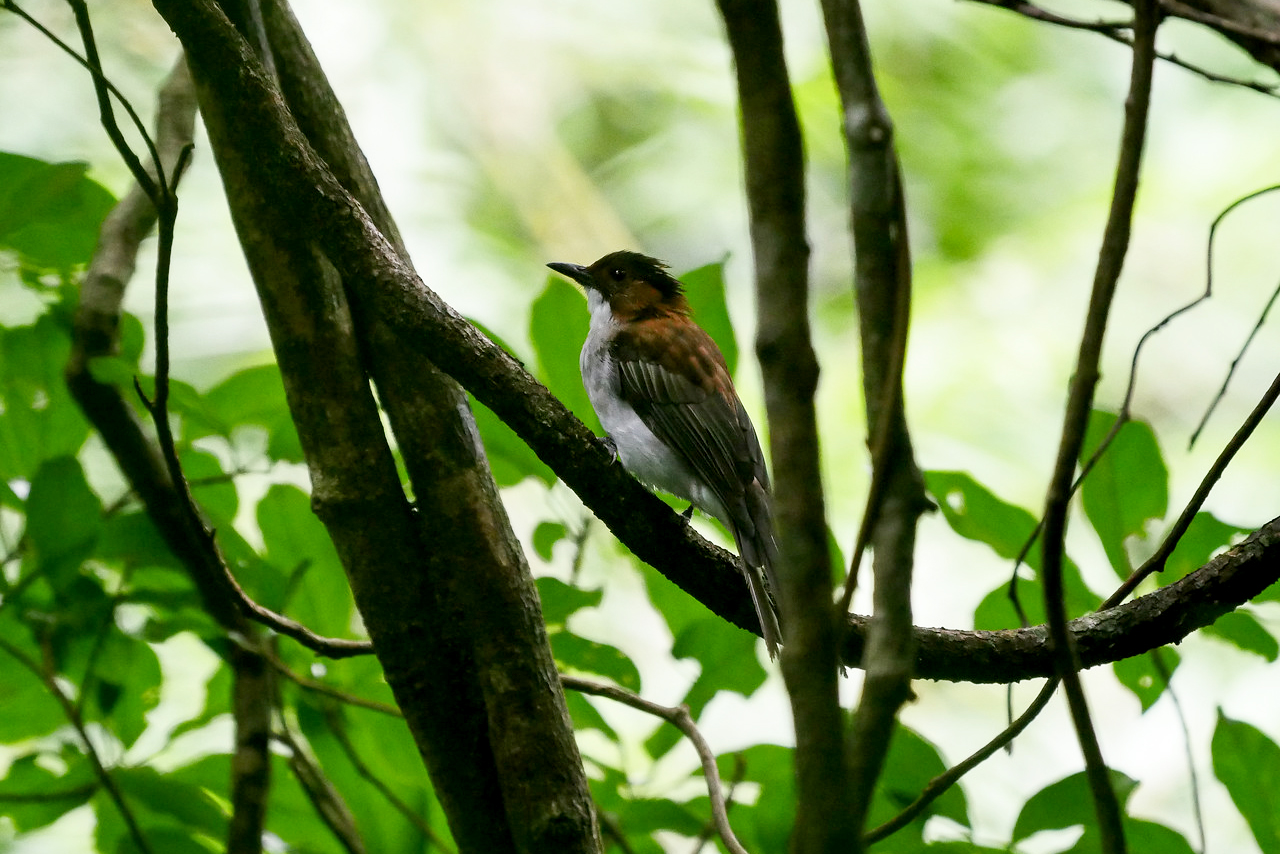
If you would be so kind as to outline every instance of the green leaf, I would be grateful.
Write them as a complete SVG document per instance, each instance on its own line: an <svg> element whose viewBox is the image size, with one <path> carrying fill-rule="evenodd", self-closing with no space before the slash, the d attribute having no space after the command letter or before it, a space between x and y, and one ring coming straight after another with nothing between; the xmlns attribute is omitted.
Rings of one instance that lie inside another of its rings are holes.
<svg viewBox="0 0 1280 854"><path fill-rule="evenodd" d="M1097 821L1089 786L1084 772L1078 772L1049 785L1031 797L1024 805L1015 824L1012 841L1017 843L1038 832L1082 826L1096 834ZM1122 808L1137 786L1137 781L1111 768L1110 777L1113 789Z"/></svg>
<svg viewBox="0 0 1280 854"><path fill-rule="evenodd" d="M1280 654L1280 645L1275 638L1252 614L1245 610L1236 610L1223 615L1203 630L1206 634L1214 636L1233 644L1240 649L1260 656L1269 662L1275 662Z"/></svg>
<svg viewBox="0 0 1280 854"><path fill-rule="evenodd" d="M70 354L70 341L66 331L52 316L45 314L34 325L0 330L0 479L30 478L44 460L76 454L89 435L89 426L67 389L62 376Z"/></svg>
<svg viewBox="0 0 1280 854"><path fill-rule="evenodd" d="M565 696L568 709L576 732L593 729L598 730L615 742L619 739L618 733L608 723L587 697L577 691L566 689Z"/></svg>
<svg viewBox="0 0 1280 854"><path fill-rule="evenodd" d="M868 820L869 829L891 819L915 800L932 779L948 769L936 747L912 730L899 724L894 732L882 775L878 783ZM966 800L960 787L951 787L912 822L921 833L929 816L941 815L963 826L969 825Z"/></svg>
<svg viewBox="0 0 1280 854"><path fill-rule="evenodd" d="M1180 662L1180 656L1173 647L1165 646L1148 654L1135 656L1115 662L1112 666L1117 679L1139 699L1144 713L1161 697L1168 686L1165 674L1172 676ZM1151 657L1158 654L1164 663L1164 674Z"/></svg>
<svg viewBox="0 0 1280 854"><path fill-rule="evenodd" d="M4 814L12 820L16 831L21 834L49 825L68 812L88 802L97 782L87 761L74 762L65 774L57 775L38 764L39 754L32 753L18 758L10 765L8 773L0 783L0 803L4 803ZM5 797L13 795L19 798L11 800Z"/></svg>
<svg viewBox="0 0 1280 854"><path fill-rule="evenodd" d="M533 535L533 544L536 552L545 562L550 562L552 558L553 548L556 543L567 536L567 530L563 524L557 522L543 521L538 524Z"/></svg>
<svg viewBox="0 0 1280 854"><path fill-rule="evenodd" d="M205 451L189 448L178 455L184 475L191 487L192 494L200 508L208 514L216 529L229 528L238 511L238 494L234 483L227 474L218 458L213 454Z"/></svg>
<svg viewBox="0 0 1280 854"><path fill-rule="evenodd" d="M1126 541L1131 537L1145 539L1149 520L1163 518L1168 508L1168 473L1153 431L1149 425L1140 421L1129 421L1120 429L1112 443L1085 479L1081 488L1083 509L1100 540L1113 568L1121 578L1127 578L1133 568L1126 549ZM1089 460L1117 421L1116 415L1096 409L1091 415L1081 455L1082 463Z"/></svg>
<svg viewBox="0 0 1280 854"><path fill-rule="evenodd" d="M1280 747L1260 730L1246 723L1229 719L1219 710L1211 745L1214 773L1226 788L1237 808L1248 824L1260 849L1268 854L1280 851Z"/></svg>
<svg viewBox="0 0 1280 854"><path fill-rule="evenodd" d="M156 814L170 817L191 831L199 831L217 838L225 837L228 817L221 806L204 788L176 779L170 774L161 774L152 768L143 766L118 768L112 772L118 786L129 801L138 803Z"/></svg>
<svg viewBox="0 0 1280 854"><path fill-rule="evenodd" d="M116 630L111 630L108 634L99 653L94 675L99 679L96 695L98 710L108 720L110 729L128 749L146 729L146 714L156 707L160 698L162 675L157 656L147 643L131 638Z"/></svg>
<svg viewBox="0 0 1280 854"><path fill-rule="evenodd" d="M550 642L556 662L569 670L605 676L623 687L635 692L640 691L640 674L632 661L616 647L583 638L565 631L550 634Z"/></svg>
<svg viewBox="0 0 1280 854"><path fill-rule="evenodd" d="M760 785L760 793L753 805L736 804L730 816L735 832L750 851L783 852L788 850L788 844L794 823L796 805L792 749L775 745L763 744L753 746L745 750L717 757L717 763L722 780L740 779Z"/></svg>
<svg viewBox="0 0 1280 854"><path fill-rule="evenodd" d="M563 626L571 614L580 609L599 606L603 594L602 590L584 590L567 584L551 577L539 577L535 581L540 598L543 615L546 623L550 626Z"/></svg>
<svg viewBox="0 0 1280 854"><path fill-rule="evenodd" d="M527 477L534 477L551 486L557 478L552 471L512 429L498 418L493 412L474 398L469 396L474 418L482 439L493 476L500 487L508 487L519 483Z"/></svg>
<svg viewBox="0 0 1280 854"><path fill-rule="evenodd" d="M102 186L84 176L88 165L80 161L54 164L15 154L0 152L0 250L8 249L17 252L24 264L37 268L66 272L89 261L97 241L100 224L115 202L114 197Z"/></svg>
<svg viewBox="0 0 1280 854"><path fill-rule="evenodd" d="M248 368L233 374L211 389L186 412L188 423L186 438L191 440L212 434L230 438L237 428L249 425L264 428L268 434L268 453L273 459L301 462L303 458L300 442L288 406L281 374L276 364L266 364Z"/></svg>
<svg viewBox="0 0 1280 854"><path fill-rule="evenodd" d="M764 682L768 674L760 664L755 653L757 639L754 635L729 628L719 619L706 617L688 624L675 639L671 653L677 658L698 660L701 672L682 700L696 720L712 698L722 689L750 697ZM660 726L646 742L646 750L654 757L661 756L682 738L677 729Z"/></svg>
<svg viewBox="0 0 1280 854"><path fill-rule="evenodd" d="M580 291L558 276L548 276L547 287L532 305L530 336L538 360L539 376L549 390L597 435L603 432L583 387L579 365L579 355L589 327L589 321L584 299Z"/></svg>
<svg viewBox="0 0 1280 854"><path fill-rule="evenodd" d="M1001 558L1012 560L1017 556L1036 527L1036 518L1027 510L1002 500L967 473L951 471L927 471L925 475L926 485L951 528L962 537L989 545ZM1033 548L1028 552L1025 563L1033 569L1039 567L1039 551Z"/></svg>
<svg viewBox="0 0 1280 854"><path fill-rule="evenodd" d="M1245 538L1252 531L1219 520L1209 512L1201 511L1194 516L1188 528L1170 556L1162 573L1165 583L1179 579L1201 567L1220 551L1232 546Z"/></svg>
<svg viewBox="0 0 1280 854"><path fill-rule="evenodd" d="M299 572L297 583L291 582L288 610L299 621L321 635L332 636L349 636L352 631L354 602L342 564L324 526L312 511L309 497L295 486L276 485L271 487L257 507L257 518L265 547L265 557L282 575L289 576Z"/></svg>
<svg viewBox="0 0 1280 854"><path fill-rule="evenodd" d="M131 512L118 512L105 519L95 555L99 559L118 562L122 566L130 568L147 566L171 568L177 574L185 571L182 565L172 553L147 513L139 510Z"/></svg>
<svg viewBox="0 0 1280 854"><path fill-rule="evenodd" d="M714 340L723 354L731 376L735 374L738 358L738 348L734 331L727 308L724 278L724 260L695 269L679 277L685 286L685 292L695 320Z"/></svg>
<svg viewBox="0 0 1280 854"><path fill-rule="evenodd" d="M27 537L44 564L64 559L78 562L90 553L102 529L102 506L97 496L90 488L78 461L72 457L58 457L43 464L33 477L27 503Z"/></svg>

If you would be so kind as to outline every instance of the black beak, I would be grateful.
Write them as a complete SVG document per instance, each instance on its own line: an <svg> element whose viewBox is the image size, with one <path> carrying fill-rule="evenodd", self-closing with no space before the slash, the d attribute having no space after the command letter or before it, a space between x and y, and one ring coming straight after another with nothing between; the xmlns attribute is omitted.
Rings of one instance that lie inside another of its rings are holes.
<svg viewBox="0 0 1280 854"><path fill-rule="evenodd" d="M590 285L592 277L588 269L580 265L560 262L554 262L546 264L546 266L585 287Z"/></svg>

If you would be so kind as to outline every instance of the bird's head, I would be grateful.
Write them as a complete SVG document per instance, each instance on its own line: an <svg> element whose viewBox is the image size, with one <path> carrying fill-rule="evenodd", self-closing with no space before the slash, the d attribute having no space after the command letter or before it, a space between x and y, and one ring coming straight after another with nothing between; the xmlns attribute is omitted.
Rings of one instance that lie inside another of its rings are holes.
<svg viewBox="0 0 1280 854"><path fill-rule="evenodd" d="M555 262L546 265L578 283L590 292L595 292L609 304L613 314L621 320L639 319L647 315L674 313L687 315L689 311L682 284L667 271L667 266L657 259L632 251L618 251L606 255L587 267L575 264Z"/></svg>

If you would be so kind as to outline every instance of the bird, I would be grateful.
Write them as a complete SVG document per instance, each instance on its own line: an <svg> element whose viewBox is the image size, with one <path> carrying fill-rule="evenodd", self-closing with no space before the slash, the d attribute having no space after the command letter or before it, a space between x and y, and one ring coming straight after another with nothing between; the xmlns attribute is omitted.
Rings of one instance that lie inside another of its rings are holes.
<svg viewBox="0 0 1280 854"><path fill-rule="evenodd" d="M711 336L694 322L682 283L668 272L667 264L638 252L621 250L606 255L589 266L558 262L546 266L584 287L590 312L589 328L579 360L586 393L607 435L606 441L628 472L649 487L691 502L686 518L694 506L722 522L732 534L769 655L776 658L781 640L779 618L769 592L777 593L777 549L771 510L769 477L755 428L736 392L725 359Z"/></svg>

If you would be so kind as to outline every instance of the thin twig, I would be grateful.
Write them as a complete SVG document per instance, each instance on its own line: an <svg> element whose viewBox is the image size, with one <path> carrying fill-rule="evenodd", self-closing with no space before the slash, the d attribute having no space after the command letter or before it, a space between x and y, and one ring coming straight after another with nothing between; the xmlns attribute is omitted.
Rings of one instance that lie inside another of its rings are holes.
<svg viewBox="0 0 1280 854"><path fill-rule="evenodd" d="M443 851L451 851L444 841L421 816L401 799L362 761L346 733L344 722L333 707L324 708L324 715L330 731L359 776L366 780L432 844Z"/></svg>
<svg viewBox="0 0 1280 854"><path fill-rule="evenodd" d="M1099 376L1099 365L1107 322L1128 246L1146 131L1155 56L1155 35L1161 16L1157 0L1135 0L1134 49L1130 84L1111 207L1104 233L1077 362L1069 391L1059 447L1047 495L1044 515L1042 577L1045 608L1057 674L1062 678L1096 810L1103 851L1107 854L1122 854L1126 849L1121 810L1102 756L1078 672L1078 658L1067 624L1063 572L1068 503Z"/></svg>
<svg viewBox="0 0 1280 854"><path fill-rule="evenodd" d="M285 729L273 734L275 739L290 749L288 764L321 819L348 854L365 854L366 849L356 824L356 820L344 800L307 749Z"/></svg>
<svg viewBox="0 0 1280 854"><path fill-rule="evenodd" d="M561 682L564 688L607 698L655 716L677 727L692 743L700 758L708 789L712 813L720 837L731 854L746 854L745 850L738 841L728 821L726 803L714 755L692 718L688 706L667 707L647 700L634 693L619 687L575 677L562 675Z"/></svg>
<svg viewBox="0 0 1280 854"><path fill-rule="evenodd" d="M326 637L316 633L306 626L290 618L275 612L261 605L249 597L240 586L225 562L220 561L224 570L228 597L240 612L249 619L296 641L305 647L328 658L337 659L374 654L372 642Z"/></svg>
<svg viewBox="0 0 1280 854"><path fill-rule="evenodd" d="M746 761L741 753L736 753L734 757L734 773L728 784L725 797L726 803L726 815L731 811L735 803L734 796L737 788L744 778L747 767ZM691 854L699 854L716 833L715 820L707 822L699 836Z"/></svg>
<svg viewBox="0 0 1280 854"><path fill-rule="evenodd" d="M1189 725L1181 703L1171 684L1171 674L1164 660L1160 649L1151 650L1150 656L1154 666L1162 680L1170 700L1173 705L1180 724L1188 768L1193 813L1199 837L1198 851L1202 854L1207 850L1206 833L1201 803L1199 784L1199 777L1194 760L1193 747Z"/></svg>
<svg viewBox="0 0 1280 854"><path fill-rule="evenodd" d="M1280 395L1280 374L1277 374L1271 385L1241 426L1220 453L1200 483L1192 497L1154 554L1128 577L1098 609L1103 610L1113 607L1121 602L1145 579L1152 574L1162 570L1214 486L1234 456L1250 437Z"/></svg>
<svg viewBox="0 0 1280 854"><path fill-rule="evenodd" d="M976 3L1004 9L1034 20L1073 29L1095 32L1115 42L1133 48L1133 40L1125 34L1132 30L1132 23L1127 21L1088 21L1063 16L1022 0L971 0ZM1156 58L1190 72L1210 82L1241 87L1273 97L1280 96L1280 85L1263 83L1218 74L1179 58L1175 54L1156 52ZM1172 0L1164 0L1164 7L1177 16L1193 20L1215 29L1273 44L1278 44L1276 37L1245 27L1215 16L1205 15Z"/></svg>
<svg viewBox="0 0 1280 854"><path fill-rule="evenodd" d="M11 0L3 0L0 7L9 10L23 19L52 43L89 71L93 77L100 108L103 112L104 123L109 121L114 130L113 142L118 138L123 144L123 137L115 121L109 98L104 98L104 93L114 95L129 115L135 127L145 141L157 170L161 161L141 119L127 98L105 76L97 60L95 46L92 62L79 54L64 41ZM141 170L142 177L138 182L149 189L147 194L153 198L156 194L156 184L145 171ZM139 176L134 170L135 164L140 170L142 166L135 157L129 167L135 178ZM79 24L80 12L76 2L71 2ZM93 44L91 30L89 43ZM83 0L79 0L79 6L83 7Z"/></svg>
<svg viewBox="0 0 1280 854"><path fill-rule="evenodd" d="M403 719L403 713L398 707L344 692L325 683L299 676L272 652L267 653L268 660L279 673L303 689L327 696L339 702L376 712L389 716Z"/></svg>
<svg viewBox="0 0 1280 854"><path fill-rule="evenodd" d="M20 649L0 636L0 648L21 664L26 669L39 679L45 688L60 706L64 714L78 734L95 775L115 804L134 843L143 854L151 854L151 849L123 795L118 785L103 763L87 732L84 722L75 704L62 690L48 667L42 666Z"/></svg>
<svg viewBox="0 0 1280 854"><path fill-rule="evenodd" d="M927 806L943 794L969 772L985 761L998 750L1012 742L1042 711L1057 689L1060 679L1050 678L1033 701L1019 718L975 753L930 781L914 801L891 819L866 833L863 840L868 845L891 835L907 825L923 812Z"/></svg>
<svg viewBox="0 0 1280 854"><path fill-rule="evenodd" d="M1214 410L1224 395L1237 366L1261 325L1280 291L1280 287L1273 294L1235 359L1232 362L1221 386L1191 436L1189 444L1193 446ZM1206 255L1206 289L1202 300L1211 294L1213 275L1213 255L1218 228L1228 214L1249 201L1261 196L1280 189L1280 185L1272 185L1248 194L1234 201L1220 212L1211 224Z"/></svg>

